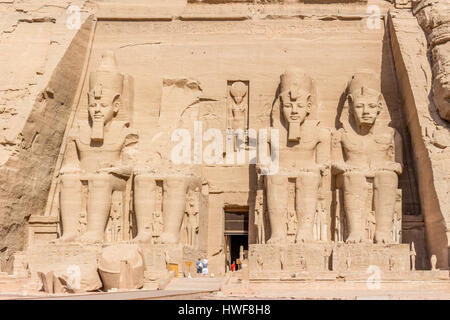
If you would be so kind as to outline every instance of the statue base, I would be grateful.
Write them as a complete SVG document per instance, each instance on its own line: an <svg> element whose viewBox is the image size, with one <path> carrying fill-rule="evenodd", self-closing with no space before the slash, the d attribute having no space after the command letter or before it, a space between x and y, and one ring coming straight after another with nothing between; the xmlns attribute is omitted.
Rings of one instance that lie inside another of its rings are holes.
<svg viewBox="0 0 450 320"><path fill-rule="evenodd" d="M330 257L327 263L323 253L326 251L331 254L333 244L316 242L317 243L291 244L282 245L260 244L249 245L249 264L250 272L260 272L262 271L272 273L281 271L290 273L295 272L328 271L330 264Z"/></svg>
<svg viewBox="0 0 450 320"><path fill-rule="evenodd" d="M269 278L272 276L279 279L280 277L291 278L320 278L323 273L330 273L331 271L339 273L346 272L362 272L366 273L369 267L378 268L382 271L401 272L410 271L410 250L408 244L396 244L386 245L367 243L350 244L342 243L324 243L317 242L313 243L279 245L259 244L249 245L249 265L251 278Z"/></svg>
<svg viewBox="0 0 450 320"><path fill-rule="evenodd" d="M332 262L332 270L340 272L348 271L355 272L366 272L370 268L374 269L378 268L382 271L403 272L411 271L410 260L410 244L392 244L388 245L368 243L360 243L354 244L338 243L333 247Z"/></svg>
<svg viewBox="0 0 450 320"><path fill-rule="evenodd" d="M102 250L110 246L116 245L119 243L105 243L91 244L75 242L73 243L42 243L30 245L24 253L28 266L32 278L37 279L37 272L51 269L53 265L89 265L98 267L98 263ZM198 249L180 244L139 244L145 263L145 270L146 280L154 280L166 275L168 271L175 271L176 276L187 276L189 272L193 275L196 271L195 266L195 262L198 258L202 258L206 257L206 253ZM120 245L125 246L135 247L137 244L124 242Z"/></svg>

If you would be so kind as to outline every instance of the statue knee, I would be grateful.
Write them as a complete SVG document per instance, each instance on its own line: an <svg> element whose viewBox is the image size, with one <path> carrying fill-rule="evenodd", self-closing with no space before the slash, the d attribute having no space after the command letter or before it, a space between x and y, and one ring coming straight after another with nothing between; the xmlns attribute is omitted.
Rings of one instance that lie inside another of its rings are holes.
<svg viewBox="0 0 450 320"><path fill-rule="evenodd" d="M111 187L112 185L111 176L108 174L98 174L90 177L88 181L89 187L90 188L100 188Z"/></svg>
<svg viewBox="0 0 450 320"><path fill-rule="evenodd" d="M321 176L317 173L313 172L302 172L297 176L296 183L296 188L307 189L318 189L320 185L321 180Z"/></svg>
<svg viewBox="0 0 450 320"><path fill-rule="evenodd" d="M375 187L379 186L377 185L382 185L387 186L385 185L391 186L397 188L398 186L398 177L396 173L391 171L381 171L376 174L374 180Z"/></svg>
<svg viewBox="0 0 450 320"><path fill-rule="evenodd" d="M73 188L80 187L81 185L81 181L79 176L78 175L70 174L65 174L61 176L61 182L62 188Z"/></svg>
<svg viewBox="0 0 450 320"><path fill-rule="evenodd" d="M267 181L269 184L276 185L281 185L287 182L287 178L285 176L277 175L268 175L270 176L265 176L267 177Z"/></svg>
<svg viewBox="0 0 450 320"><path fill-rule="evenodd" d="M352 171L354 172L347 172L343 174L343 184L345 189L347 189L364 190L366 186L366 178L364 174L360 172Z"/></svg>
<svg viewBox="0 0 450 320"><path fill-rule="evenodd" d="M136 188L149 188L153 189L155 187L156 183L155 179L153 176L149 175L139 175L135 177L134 182Z"/></svg>

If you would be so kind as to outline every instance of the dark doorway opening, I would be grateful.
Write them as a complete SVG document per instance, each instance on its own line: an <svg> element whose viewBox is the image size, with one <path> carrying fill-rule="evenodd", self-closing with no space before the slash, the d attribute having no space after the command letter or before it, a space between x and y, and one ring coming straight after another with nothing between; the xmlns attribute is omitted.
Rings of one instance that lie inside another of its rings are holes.
<svg viewBox="0 0 450 320"><path fill-rule="evenodd" d="M226 257L225 266L230 270L233 263L239 266L240 260L240 254L241 246L243 249L244 259L246 259L248 254L248 210L236 210L225 211L225 227L224 234L225 238L224 240L226 252Z"/></svg>

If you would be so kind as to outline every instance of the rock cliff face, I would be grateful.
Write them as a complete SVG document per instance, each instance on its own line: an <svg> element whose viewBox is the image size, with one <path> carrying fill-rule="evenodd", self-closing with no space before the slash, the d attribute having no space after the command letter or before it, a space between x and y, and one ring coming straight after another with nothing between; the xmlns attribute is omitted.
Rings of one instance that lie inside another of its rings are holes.
<svg viewBox="0 0 450 320"><path fill-rule="evenodd" d="M17 0L0 2L0 13L2 17L0 24L0 69L2 73L0 80L0 258L2 270L10 272L12 265L12 254L23 247L25 236L25 225L29 216L44 210L55 164L77 90L88 49L89 40L93 23L90 15L94 7L87 1ZM72 4L80 8L79 17L76 11L66 11ZM75 28L79 20L80 29Z"/></svg>

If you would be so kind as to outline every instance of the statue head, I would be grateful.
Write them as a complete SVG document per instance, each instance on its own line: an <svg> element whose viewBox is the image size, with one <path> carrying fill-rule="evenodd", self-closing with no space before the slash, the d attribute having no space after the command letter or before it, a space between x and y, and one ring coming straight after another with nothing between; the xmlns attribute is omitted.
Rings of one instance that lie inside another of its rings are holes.
<svg viewBox="0 0 450 320"><path fill-rule="evenodd" d="M310 114L312 110L314 101L314 84L311 78L301 70L295 69L291 69L280 76L280 103L284 119L289 127L289 140L299 140L300 136L299 135L300 126Z"/></svg>
<svg viewBox="0 0 450 320"><path fill-rule="evenodd" d="M433 92L433 100L441 118L445 120L450 122L450 59L443 54L439 55L437 47L434 50L434 55L439 56L440 60L436 62L434 68L436 76L435 77L432 88ZM447 52L450 52L450 42L441 46L447 46Z"/></svg>
<svg viewBox="0 0 450 320"><path fill-rule="evenodd" d="M121 98L124 80L124 75L119 72L116 62L114 54L112 51L107 51L102 56L102 61L98 70L91 73L89 82L88 105L88 109L90 120L92 124L92 130L91 139L95 141L103 141L103 128L112 121L119 111L121 104Z"/></svg>
<svg viewBox="0 0 450 320"><path fill-rule="evenodd" d="M379 88L380 85L375 74L368 72L361 72L354 75L348 85L347 90L347 97L350 116L352 116L358 129L366 128L370 129L375 123L382 109L383 103L383 97Z"/></svg>
<svg viewBox="0 0 450 320"><path fill-rule="evenodd" d="M240 105L246 96L248 92L247 86L242 82L241 81L237 81L232 84L230 91L230 93L234 101L237 105Z"/></svg>

